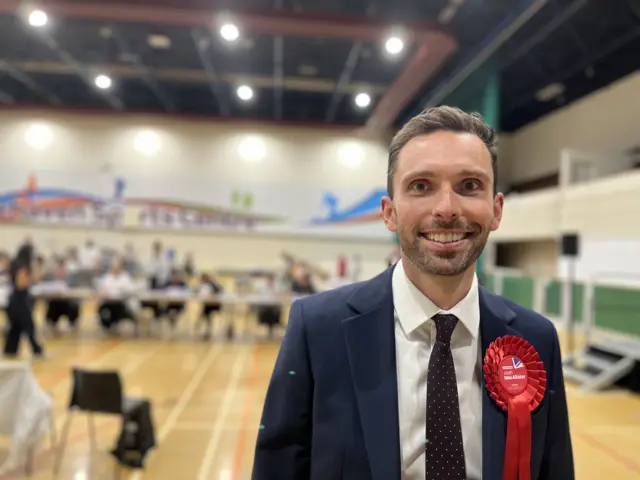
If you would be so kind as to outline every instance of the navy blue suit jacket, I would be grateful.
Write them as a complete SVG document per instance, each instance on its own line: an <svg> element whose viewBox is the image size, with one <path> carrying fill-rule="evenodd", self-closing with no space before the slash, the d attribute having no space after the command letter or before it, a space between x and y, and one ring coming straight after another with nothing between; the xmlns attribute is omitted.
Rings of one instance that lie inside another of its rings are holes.
<svg viewBox="0 0 640 480"><path fill-rule="evenodd" d="M393 303L391 282L393 266L373 279L311 296L293 303L288 325L267 392L254 458L253 480L401 480L401 465ZM565 391L557 332L550 321L538 314L480 288L480 327L483 353L497 336L514 335L524 338L537 350L546 369L548 382L544 399L532 415L531 480L574 480L574 470ZM483 383L483 480L501 480L505 449L507 414L491 400Z"/></svg>

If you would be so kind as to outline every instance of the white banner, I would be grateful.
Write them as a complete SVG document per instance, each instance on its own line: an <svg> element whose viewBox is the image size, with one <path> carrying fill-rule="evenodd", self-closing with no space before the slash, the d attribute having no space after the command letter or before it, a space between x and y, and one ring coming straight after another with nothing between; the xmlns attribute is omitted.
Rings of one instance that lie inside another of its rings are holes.
<svg viewBox="0 0 640 480"><path fill-rule="evenodd" d="M380 215L380 200L386 193L385 189L337 189L329 191L308 185L268 184L232 184L201 177L151 176L115 176L106 171L79 171L67 172L43 170L36 172L7 169L0 178L0 221L6 223L26 222L31 223L82 225L110 228L131 228L229 231L297 234L330 237L390 239L391 235L382 222Z"/></svg>

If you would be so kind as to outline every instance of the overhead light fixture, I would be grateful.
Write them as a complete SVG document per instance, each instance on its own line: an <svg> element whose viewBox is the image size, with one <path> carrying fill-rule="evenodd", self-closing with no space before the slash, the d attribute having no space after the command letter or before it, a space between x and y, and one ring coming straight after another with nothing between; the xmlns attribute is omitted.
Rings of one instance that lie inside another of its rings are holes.
<svg viewBox="0 0 640 480"><path fill-rule="evenodd" d="M30 125L25 132L25 139L27 144L33 149L41 151L49 148L53 140L54 136L52 129L48 125L40 123L36 123Z"/></svg>
<svg viewBox="0 0 640 480"><path fill-rule="evenodd" d="M371 98L369 94L363 92L358 94L357 94L355 98L355 102L356 106L363 109L368 107L371 103Z"/></svg>
<svg viewBox="0 0 640 480"><path fill-rule="evenodd" d="M392 55L396 55L400 53L404 48L404 43L402 39L396 36L391 36L386 40L385 44L385 48L388 53Z"/></svg>
<svg viewBox="0 0 640 480"><path fill-rule="evenodd" d="M266 147L265 143L261 138L254 136L249 136L241 140L238 146L238 153L242 159L248 162L257 162L263 160L266 154Z"/></svg>
<svg viewBox="0 0 640 480"><path fill-rule="evenodd" d="M565 88L564 84L556 82L548 85L542 89L537 92L535 96L538 101L542 102L546 102L554 99L560 96L565 92Z"/></svg>
<svg viewBox="0 0 640 480"><path fill-rule="evenodd" d="M28 17L28 21L29 25L35 28L41 28L47 25L49 20L47 14L43 10L35 10L31 11Z"/></svg>
<svg viewBox="0 0 640 480"><path fill-rule="evenodd" d="M236 41L239 37L239 30L237 26L231 23L228 23L223 25L220 29L220 34L223 39L229 42Z"/></svg>
<svg viewBox="0 0 640 480"><path fill-rule="evenodd" d="M158 134L153 131L149 130L143 130L136 135L134 142L134 146L135 150L142 154L150 156L154 156L159 152L161 145L160 138Z"/></svg>
<svg viewBox="0 0 640 480"><path fill-rule="evenodd" d="M111 88L112 84L112 79L108 76L103 74L99 74L101 75L96 76L94 82L97 88L104 90Z"/></svg>
<svg viewBox="0 0 640 480"><path fill-rule="evenodd" d="M148 36L147 41L150 46L155 49L169 49L172 43L171 40L168 36L160 34L152 34Z"/></svg>
<svg viewBox="0 0 640 480"><path fill-rule="evenodd" d="M237 88L237 95L240 99L244 101L248 101L252 99L254 95L253 89L250 87L246 85L242 85Z"/></svg>

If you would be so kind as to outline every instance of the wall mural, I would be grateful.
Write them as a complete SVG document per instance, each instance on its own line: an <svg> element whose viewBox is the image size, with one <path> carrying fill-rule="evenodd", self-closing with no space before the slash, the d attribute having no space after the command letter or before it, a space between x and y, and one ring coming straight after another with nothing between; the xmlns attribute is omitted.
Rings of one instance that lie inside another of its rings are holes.
<svg viewBox="0 0 640 480"><path fill-rule="evenodd" d="M249 184L242 185L191 176L180 178L146 175L124 176L88 171L71 173L58 171L12 171L0 179L0 223L61 224L116 229L138 228L162 230L229 231L252 233L273 233L388 240L391 236L380 219L380 200L386 193L386 189L334 189L330 191L310 185Z"/></svg>

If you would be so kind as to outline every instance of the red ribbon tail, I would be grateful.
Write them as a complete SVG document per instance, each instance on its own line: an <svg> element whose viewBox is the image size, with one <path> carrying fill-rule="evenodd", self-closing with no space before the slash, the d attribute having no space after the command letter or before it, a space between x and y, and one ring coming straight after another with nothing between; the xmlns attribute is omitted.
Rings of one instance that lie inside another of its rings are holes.
<svg viewBox="0 0 640 480"><path fill-rule="evenodd" d="M532 436L532 430L531 413L529 409L529 403L528 401L523 405L517 407L518 417L518 423L520 447L520 456L519 461L520 463L519 480L530 480L531 470L530 464L531 460Z"/></svg>
<svg viewBox="0 0 640 480"><path fill-rule="evenodd" d="M503 480L530 480L531 431L531 415L529 409L529 402L524 394L510 399L508 405L508 417L505 456L503 468Z"/></svg>

